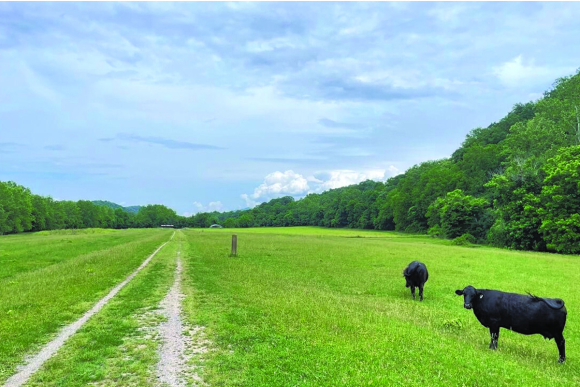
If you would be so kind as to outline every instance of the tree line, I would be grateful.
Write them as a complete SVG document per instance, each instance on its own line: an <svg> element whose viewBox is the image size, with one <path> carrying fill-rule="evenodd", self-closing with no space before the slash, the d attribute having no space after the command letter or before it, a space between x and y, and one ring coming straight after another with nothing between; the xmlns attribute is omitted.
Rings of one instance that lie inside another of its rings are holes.
<svg viewBox="0 0 580 387"><path fill-rule="evenodd" d="M99 228L114 228L118 229L156 227L165 224L173 224L180 228L183 224L183 217L178 216L175 211L162 205L149 205L141 208L135 213L121 207L115 208L85 200L73 201L57 201L49 197L45 197L33 194L29 189L13 182L0 182L0 234L21 233L19 232L64 229Z"/></svg>
<svg viewBox="0 0 580 387"><path fill-rule="evenodd" d="M195 215L198 217L212 218L226 227L255 227L312 225L316 226L390 230L415 233L428 233L435 237L464 239L512 249L580 253L580 70L575 75L559 78L539 101L516 105L504 118L485 127L473 129L459 148L449 158L421 163L410 168L405 173L382 182L368 181L318 194L310 194L299 200L284 196L259 205L250 210Z"/></svg>

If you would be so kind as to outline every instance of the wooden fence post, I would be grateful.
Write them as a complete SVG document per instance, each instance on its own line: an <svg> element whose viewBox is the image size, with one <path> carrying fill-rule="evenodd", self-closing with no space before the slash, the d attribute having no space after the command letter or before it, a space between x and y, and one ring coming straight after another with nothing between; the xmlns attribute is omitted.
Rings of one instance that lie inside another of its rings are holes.
<svg viewBox="0 0 580 387"><path fill-rule="evenodd" d="M232 241L231 252L231 256L237 256L237 235L235 234L233 235L232 236Z"/></svg>

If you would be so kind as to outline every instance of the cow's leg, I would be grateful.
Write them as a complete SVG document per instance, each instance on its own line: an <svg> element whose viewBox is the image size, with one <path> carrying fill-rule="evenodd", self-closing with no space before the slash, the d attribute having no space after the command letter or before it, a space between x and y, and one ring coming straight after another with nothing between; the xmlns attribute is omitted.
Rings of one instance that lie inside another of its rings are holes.
<svg viewBox="0 0 580 387"><path fill-rule="evenodd" d="M559 353L559 358L558 362L563 364L566 358L565 353L565 340L562 333L561 333L557 335L556 334L555 339Z"/></svg>
<svg viewBox="0 0 580 387"><path fill-rule="evenodd" d="M415 297L415 286L411 286L411 293L414 301Z"/></svg>
<svg viewBox="0 0 580 387"><path fill-rule="evenodd" d="M499 334L500 327L491 327L489 328L490 332L491 340L489 348L494 350L497 349Z"/></svg>
<svg viewBox="0 0 580 387"><path fill-rule="evenodd" d="M419 291L420 301L423 301L423 289L424 287L422 283L420 286L419 284Z"/></svg>

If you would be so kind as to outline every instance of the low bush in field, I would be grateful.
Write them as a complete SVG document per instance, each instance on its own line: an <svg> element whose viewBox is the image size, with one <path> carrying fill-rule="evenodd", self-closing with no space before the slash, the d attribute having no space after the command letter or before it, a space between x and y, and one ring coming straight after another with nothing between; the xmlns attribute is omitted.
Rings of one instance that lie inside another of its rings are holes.
<svg viewBox="0 0 580 387"><path fill-rule="evenodd" d="M435 225L428 230L428 235L434 238L440 238L444 237L444 234L440 226L439 225Z"/></svg>
<svg viewBox="0 0 580 387"><path fill-rule="evenodd" d="M453 245L457 245L462 246L474 244L476 243L476 238L472 235L468 233L466 233L461 236L456 238L455 238L451 241Z"/></svg>

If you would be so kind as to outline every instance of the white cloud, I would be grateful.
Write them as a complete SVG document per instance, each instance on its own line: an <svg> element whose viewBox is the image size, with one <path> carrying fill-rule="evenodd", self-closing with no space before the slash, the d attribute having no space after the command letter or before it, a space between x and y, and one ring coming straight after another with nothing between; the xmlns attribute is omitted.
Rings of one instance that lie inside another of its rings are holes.
<svg viewBox="0 0 580 387"><path fill-rule="evenodd" d="M309 188L307 180L301 175L296 173L289 169L288 171L282 172L277 171L266 176L265 180L260 186L256 188L252 197L255 198L273 196L281 194L286 194L297 195L306 192Z"/></svg>
<svg viewBox="0 0 580 387"><path fill-rule="evenodd" d="M300 197L310 193L320 193L324 191L359 183L366 180L384 181L387 176L394 176L401 173L399 169L391 165L386 169L374 169L362 171L346 170L333 170L319 173L320 178L313 176L306 177L291 170L283 172L277 171L266 176L265 181L255 189L253 194L242 194L241 197L245 202L248 207L254 207L260 203L271 199L287 195L296 197Z"/></svg>
<svg viewBox="0 0 580 387"><path fill-rule="evenodd" d="M191 214L195 214L201 212L205 212L222 211L224 208L223 204L219 201L210 202L206 207L202 203L195 201L193 204L194 209ZM186 215L184 216L188 216L190 215Z"/></svg>
<svg viewBox="0 0 580 387"><path fill-rule="evenodd" d="M505 85L511 87L516 87L526 85L534 85L548 81L552 81L560 76L574 72L574 68L562 67L548 67L536 65L532 59L525 63L522 55L518 55L517 57L498 66L494 66L492 69L493 74Z"/></svg>
<svg viewBox="0 0 580 387"><path fill-rule="evenodd" d="M395 176L403 173L400 169L392 165L387 168L387 171L391 172L390 173L390 177L394 177Z"/></svg>
<svg viewBox="0 0 580 387"><path fill-rule="evenodd" d="M259 202L254 200L247 194L242 194L241 197L245 202L247 207L248 207L252 208L259 204L261 203Z"/></svg>
<svg viewBox="0 0 580 387"><path fill-rule="evenodd" d="M368 179L380 181L384 180L385 176L385 170L371 170L363 172L359 172L350 170L335 170L329 172L330 177L324 181L319 180L319 183L312 192L322 192L331 189L333 189L359 183Z"/></svg>
<svg viewBox="0 0 580 387"><path fill-rule="evenodd" d="M307 192L310 188L307 179L291 170L288 170L284 172L276 171L266 176L263 183L258 186L251 195L243 194L242 197L248 206L252 207L256 205L258 199L262 199L262 201L286 195L299 196Z"/></svg>

